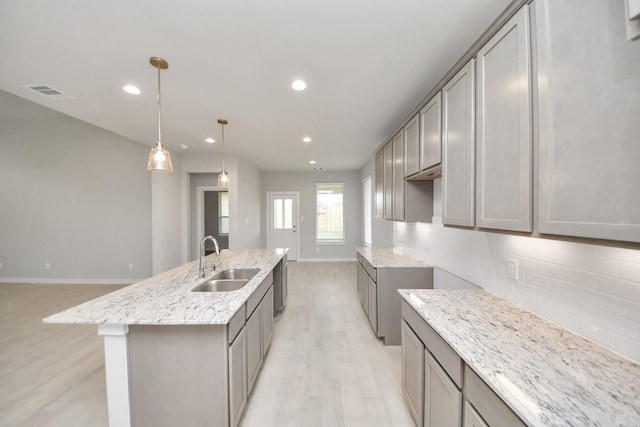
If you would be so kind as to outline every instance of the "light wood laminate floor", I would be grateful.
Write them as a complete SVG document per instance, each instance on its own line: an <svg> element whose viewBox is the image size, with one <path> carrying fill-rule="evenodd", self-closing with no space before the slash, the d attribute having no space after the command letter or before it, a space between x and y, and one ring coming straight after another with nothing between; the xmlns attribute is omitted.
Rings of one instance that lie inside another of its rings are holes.
<svg viewBox="0 0 640 427"><path fill-rule="evenodd" d="M272 343L241 421L242 427L297 426L414 426L402 395L400 347L386 347L375 338L356 296L356 263L301 263L289 262L289 296L286 309L276 318ZM58 427L107 426L103 347L95 326L47 325L40 323L43 317L117 289L113 286L73 285L26 285L0 284L0 427L37 426Z"/></svg>

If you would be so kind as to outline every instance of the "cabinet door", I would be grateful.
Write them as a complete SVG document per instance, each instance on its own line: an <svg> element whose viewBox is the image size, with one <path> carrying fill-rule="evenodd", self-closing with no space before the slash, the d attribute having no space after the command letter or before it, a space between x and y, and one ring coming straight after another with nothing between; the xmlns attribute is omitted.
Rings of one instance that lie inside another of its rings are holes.
<svg viewBox="0 0 640 427"><path fill-rule="evenodd" d="M261 302L246 323L247 349L247 365L248 387L248 394L250 394L258 374L262 359L262 331L263 305Z"/></svg>
<svg viewBox="0 0 640 427"><path fill-rule="evenodd" d="M420 170L424 171L441 163L442 159L442 94L440 92L432 98L419 113L421 117L420 136L421 145L420 156Z"/></svg>
<svg viewBox="0 0 640 427"><path fill-rule="evenodd" d="M464 401L464 406L463 427L489 427L488 425L482 418L468 401Z"/></svg>
<svg viewBox="0 0 640 427"><path fill-rule="evenodd" d="M373 329L377 335L378 329L378 315L377 292L377 285L375 281L370 277L368 277L368 315L370 323Z"/></svg>
<svg viewBox="0 0 640 427"><path fill-rule="evenodd" d="M370 279L367 272L363 270L362 283L362 305L364 310L368 317L369 311L369 289L368 282Z"/></svg>
<svg viewBox="0 0 640 427"><path fill-rule="evenodd" d="M404 207L404 132L402 129L393 139L392 143L393 147L393 219L403 221L405 216Z"/></svg>
<svg viewBox="0 0 640 427"><path fill-rule="evenodd" d="M638 43L627 41L625 34L623 1L575 0L556 1L543 0L535 2L537 76L539 109L539 231L544 233L635 242L640 242L640 198L637 193L640 180L640 142L640 49ZM579 9L581 13L568 20L567 13Z"/></svg>
<svg viewBox="0 0 640 427"><path fill-rule="evenodd" d="M245 407L247 400L247 372L246 368L247 364L247 351L246 328L243 328L229 348L229 402L230 424L233 427L237 426Z"/></svg>
<svg viewBox="0 0 640 427"><path fill-rule="evenodd" d="M402 360L402 387L411 413L417 425L422 427L423 415L424 375L424 348L423 344L403 319L401 321L401 338Z"/></svg>
<svg viewBox="0 0 640 427"><path fill-rule="evenodd" d="M417 114L404 128L406 141L405 146L406 151L405 156L405 177L418 173L420 170L420 114Z"/></svg>
<svg viewBox="0 0 640 427"><path fill-rule="evenodd" d="M474 61L470 60L443 88L443 177L442 181L443 185L443 224L463 226L474 226L474 163Z"/></svg>
<svg viewBox="0 0 640 427"><path fill-rule="evenodd" d="M365 274L364 269L360 263L358 261L357 266L357 291L358 297L361 303L362 303L362 284L363 274Z"/></svg>
<svg viewBox="0 0 640 427"><path fill-rule="evenodd" d="M274 296L274 290L273 285L265 295L262 305L263 305L262 330L262 356L264 357L268 349L273 334L274 318L273 302Z"/></svg>
<svg viewBox="0 0 640 427"><path fill-rule="evenodd" d="M451 380L446 373L428 351L425 350L425 362L424 427L460 427L462 418L462 393Z"/></svg>
<svg viewBox="0 0 640 427"><path fill-rule="evenodd" d="M393 219L393 164L394 160L393 157L393 144L390 140L385 146L383 151L384 159L384 218L389 220Z"/></svg>
<svg viewBox="0 0 640 427"><path fill-rule="evenodd" d="M532 151L529 24L528 8L525 4L477 54L476 152L477 179L476 212L476 225L480 227L516 231L528 232L532 230Z"/></svg>
<svg viewBox="0 0 640 427"><path fill-rule="evenodd" d="M385 165L384 160L384 151L382 150L376 154L375 159L375 209L374 213L376 218L384 218L384 169Z"/></svg>
<svg viewBox="0 0 640 427"><path fill-rule="evenodd" d="M285 262L282 271L282 300L281 304L283 308L286 304L286 302L288 294L288 262Z"/></svg>

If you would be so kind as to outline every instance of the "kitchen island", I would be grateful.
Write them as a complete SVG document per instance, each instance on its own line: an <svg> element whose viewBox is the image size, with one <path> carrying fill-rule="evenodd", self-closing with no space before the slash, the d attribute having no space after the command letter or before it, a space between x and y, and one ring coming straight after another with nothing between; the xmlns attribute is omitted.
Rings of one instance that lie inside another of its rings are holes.
<svg viewBox="0 0 640 427"><path fill-rule="evenodd" d="M205 258L210 267L215 265L215 273L209 269L206 279L200 278L198 261L191 262L117 291L46 318L44 323L97 324L99 334L104 337L109 422L111 426L162 426L178 425L233 426L237 425L269 344L273 323L273 272L286 254L286 249L257 250L223 250L220 256L212 255ZM241 289L229 292L196 292L192 290L219 271L248 268L260 269Z"/></svg>
<svg viewBox="0 0 640 427"><path fill-rule="evenodd" d="M503 426L640 426L640 365L513 304L482 290L410 290L399 290L402 297L403 347L403 386L406 398L418 425L426 425L444 415L448 421L437 425L462 425Z"/></svg>

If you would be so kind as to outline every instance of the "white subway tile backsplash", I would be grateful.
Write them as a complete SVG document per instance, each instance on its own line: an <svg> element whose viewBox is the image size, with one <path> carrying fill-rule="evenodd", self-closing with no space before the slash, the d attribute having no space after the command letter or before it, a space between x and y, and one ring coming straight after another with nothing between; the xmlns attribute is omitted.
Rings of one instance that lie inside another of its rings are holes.
<svg viewBox="0 0 640 427"><path fill-rule="evenodd" d="M624 299L640 303L640 283L633 282L605 276L598 276L597 289L601 292L617 296Z"/></svg>
<svg viewBox="0 0 640 427"><path fill-rule="evenodd" d="M617 248L548 239L543 239L445 227L440 224L398 223L394 225L394 246L403 248L405 252L473 283L493 293L635 360L640 363L640 250ZM519 281L506 278L505 265L507 259L517 259L519 266Z"/></svg>
<svg viewBox="0 0 640 427"><path fill-rule="evenodd" d="M621 279L632 281L640 284L640 263L633 263L622 261L618 261L618 272L617 277Z"/></svg>

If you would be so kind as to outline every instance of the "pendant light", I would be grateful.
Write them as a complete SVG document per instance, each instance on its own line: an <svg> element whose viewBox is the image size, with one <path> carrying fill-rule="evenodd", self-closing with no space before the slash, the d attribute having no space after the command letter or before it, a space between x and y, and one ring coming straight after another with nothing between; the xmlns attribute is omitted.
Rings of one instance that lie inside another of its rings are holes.
<svg viewBox="0 0 640 427"><path fill-rule="evenodd" d="M228 173L225 168L224 153L224 126L228 124L228 121L225 119L217 119L218 123L221 125L222 131L222 171L218 177L217 184L218 187L229 187L230 183L229 177Z"/></svg>
<svg viewBox="0 0 640 427"><path fill-rule="evenodd" d="M161 102L160 79L160 71L168 68L168 62L162 58L156 57L151 57L149 60L150 64L158 70L158 139L156 144L152 148L149 157L147 168L148 171L161 172L173 172L172 164L169 152L162 143L161 138Z"/></svg>

